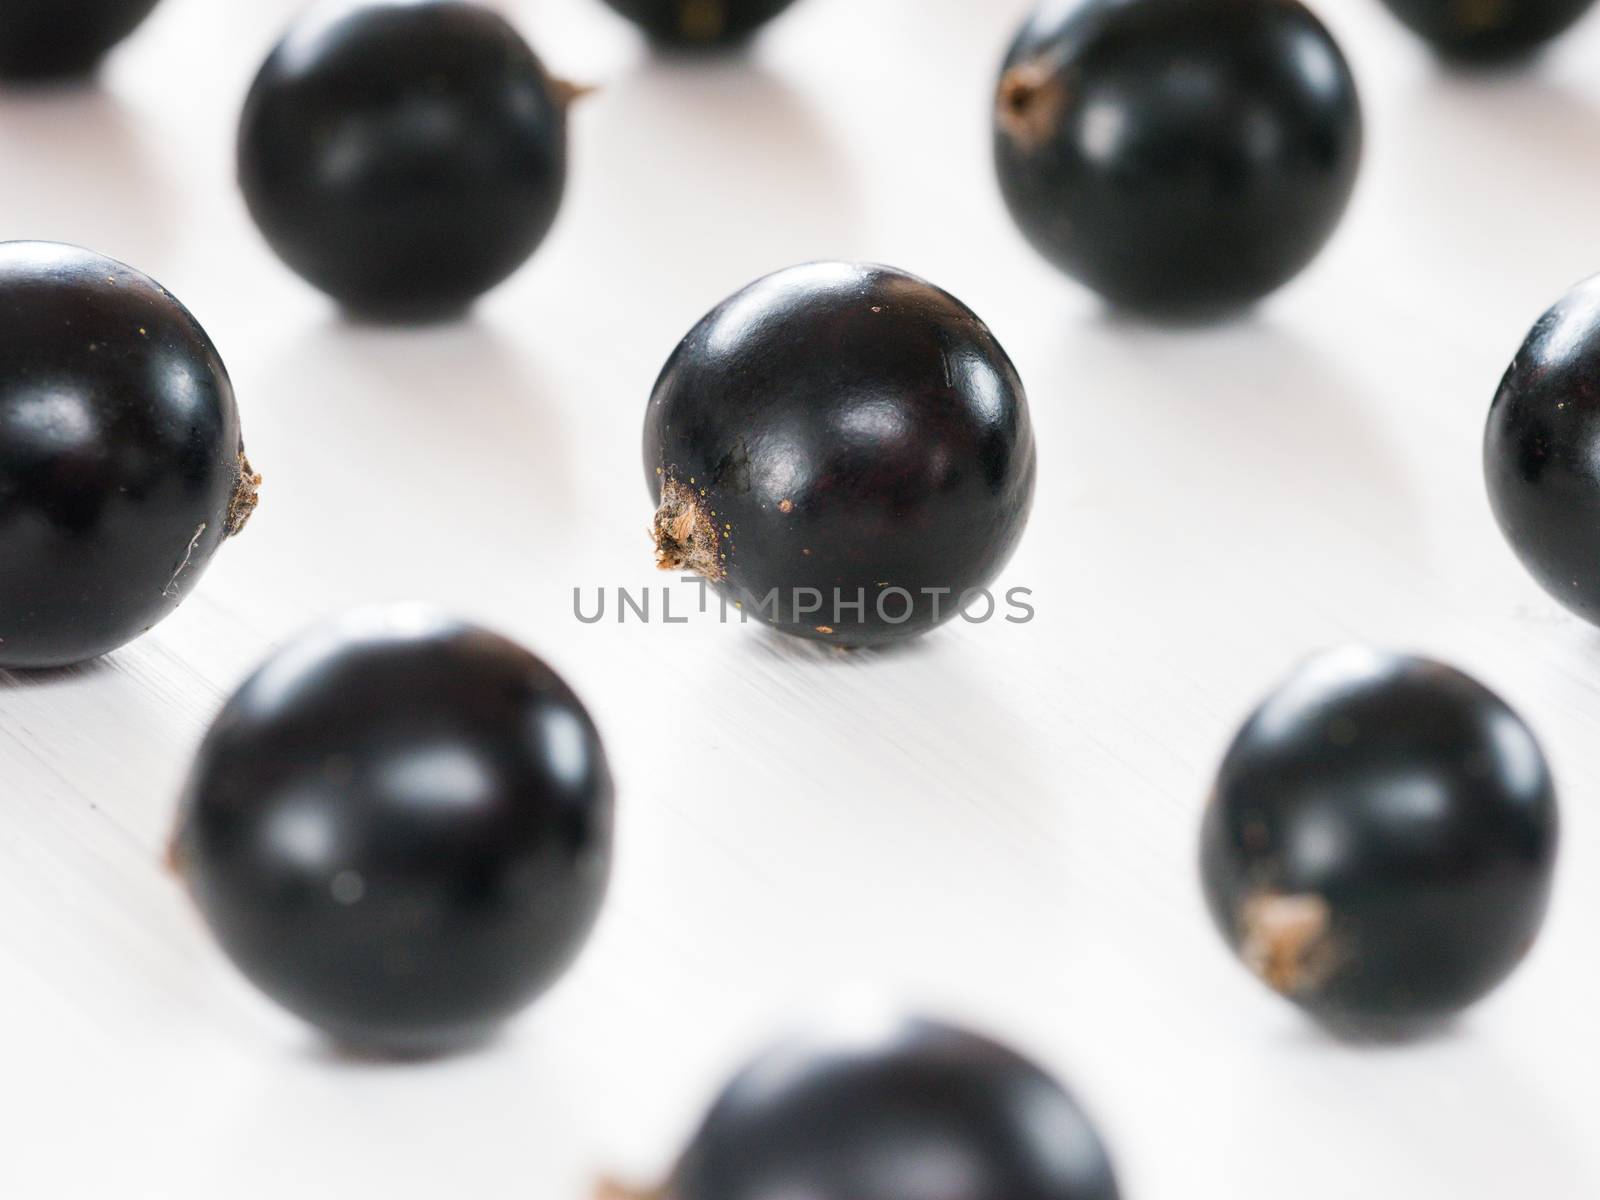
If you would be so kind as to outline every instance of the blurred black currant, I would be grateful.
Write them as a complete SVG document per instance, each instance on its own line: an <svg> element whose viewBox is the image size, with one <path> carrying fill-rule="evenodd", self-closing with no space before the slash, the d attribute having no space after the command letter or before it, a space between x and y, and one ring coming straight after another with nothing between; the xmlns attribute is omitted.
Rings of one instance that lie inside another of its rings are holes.
<svg viewBox="0 0 1600 1200"><path fill-rule="evenodd" d="M776 1047L756 1059L737 1076L716 1101L664 1187L643 1192L602 1184L600 1200L858 1200L1115 1200L1119 1195L1112 1165L1097 1133L1075 1100L1052 1077L1018 1054L974 1033L924 1020L909 1020L869 1033L826 1029Z"/></svg>
<svg viewBox="0 0 1600 1200"><path fill-rule="evenodd" d="M1225 755L1203 825L1201 861L1205 893L1218 928L1243 961L1269 986L1323 1019L1354 1028L1405 1030L1452 1015L1490 992L1521 962L1542 925L1550 893L1558 838L1557 805L1546 760L1528 727L1504 702L1468 676L1435 662L1353 648L1319 655L1301 666L1251 716Z"/></svg>
<svg viewBox="0 0 1600 1200"><path fill-rule="evenodd" d="M485 6L458 0L328 0L303 16L263 65L245 104L238 137L238 175L250 211L268 241L289 266L350 310L369 318L408 320L455 316L524 263L545 238L559 211L567 175L567 108L577 90L550 77L532 50L504 18Z"/></svg>
<svg viewBox="0 0 1600 1200"><path fill-rule="evenodd" d="M1362 122L1355 84L1342 53L1324 27L1296 0L1081 0L1046 4L1024 26L1004 63L994 107L994 155L1003 196L1023 233L1042 255L1116 306L1164 317L1210 317L1246 307L1296 276L1326 244L1347 207L1361 158Z"/></svg>
<svg viewBox="0 0 1600 1200"><path fill-rule="evenodd" d="M0 79L25 80L67 77L86 74L97 67L106 54L146 19L159 0L0 0Z"/></svg>
<svg viewBox="0 0 1600 1200"><path fill-rule="evenodd" d="M577 956L599 911L610 870L614 789L599 736L579 699L547 665L514 643L478 628L416 609L364 610L303 637L271 659L228 703L204 741L188 782L171 853L205 920L230 958L265 994L347 1046L390 1054L432 1053L476 1042L547 989Z"/></svg>

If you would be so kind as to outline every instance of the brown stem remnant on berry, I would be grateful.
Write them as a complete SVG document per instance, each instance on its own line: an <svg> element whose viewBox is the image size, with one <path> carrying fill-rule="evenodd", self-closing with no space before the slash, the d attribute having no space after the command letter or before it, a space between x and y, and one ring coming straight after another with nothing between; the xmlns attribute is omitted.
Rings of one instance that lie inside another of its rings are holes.
<svg viewBox="0 0 1600 1200"><path fill-rule="evenodd" d="M262 476L254 472L248 459L241 448L238 454L238 479L224 518L224 535L229 538L236 535L243 529L259 503L258 489L262 483Z"/></svg>
<svg viewBox="0 0 1600 1200"><path fill-rule="evenodd" d="M680 35L686 40L708 42L720 40L727 30L728 18L726 0L680 0L678 26Z"/></svg>
<svg viewBox="0 0 1600 1200"><path fill-rule="evenodd" d="M551 92L560 108L564 111L570 109L571 105L599 91L598 86L578 83L553 76L548 76L548 84Z"/></svg>
<svg viewBox="0 0 1600 1200"><path fill-rule="evenodd" d="M1261 892L1248 898L1240 908L1241 955L1246 965L1275 991L1290 997L1313 990L1326 980L1335 962L1330 936L1332 913L1327 901L1314 894L1289 895Z"/></svg>
<svg viewBox="0 0 1600 1200"><path fill-rule="evenodd" d="M1001 77L996 100L996 119L1000 128L1023 149L1032 150L1045 145L1056 135L1067 106L1068 92L1055 65L1047 60L1035 60L1018 64Z"/></svg>
<svg viewBox="0 0 1600 1200"><path fill-rule="evenodd" d="M654 517L652 531L658 568L664 570L686 570L720 583L727 575L718 529L700 496L693 488L668 477L663 482L660 506Z"/></svg>
<svg viewBox="0 0 1600 1200"><path fill-rule="evenodd" d="M184 875L186 862L181 836L182 831L181 826L170 835L162 857L162 868L173 877L181 879Z"/></svg>

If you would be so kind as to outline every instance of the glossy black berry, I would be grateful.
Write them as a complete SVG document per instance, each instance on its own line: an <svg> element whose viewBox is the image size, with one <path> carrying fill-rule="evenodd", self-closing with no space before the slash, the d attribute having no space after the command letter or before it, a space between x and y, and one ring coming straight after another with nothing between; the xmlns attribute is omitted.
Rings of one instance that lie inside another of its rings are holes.
<svg viewBox="0 0 1600 1200"><path fill-rule="evenodd" d="M1585 619L1600 625L1600 393L1593 382L1600 374L1600 280L1597 276L1573 289L1537 321L1504 377L1490 411L1485 440L1484 465L1491 506L1509 542L1531 574L1555 598Z"/></svg>
<svg viewBox="0 0 1600 1200"><path fill-rule="evenodd" d="M1528 54L1567 30L1593 6L1594 0L1384 0L1397 17L1447 57L1469 60L1503 60Z"/></svg>
<svg viewBox="0 0 1600 1200"><path fill-rule="evenodd" d="M1303 665L1253 713L1226 754L1203 825L1201 863L1205 893L1218 928L1247 965L1273 989L1334 1024L1399 1028L1453 1014L1490 992L1516 967L1532 944L1546 912L1557 845L1557 807L1547 763L1526 724L1494 694L1454 669L1424 660L1353 648L1322 654Z"/></svg>
<svg viewBox="0 0 1600 1200"><path fill-rule="evenodd" d="M346 0L321 4L302 19L267 59L246 101L238 139L238 176L251 213L272 247L297 272L347 307L370 318L426 319L457 314L516 270L542 242L558 214L567 175L566 113L574 90L551 79L531 49L502 16L465 0Z"/></svg>
<svg viewBox="0 0 1600 1200"><path fill-rule="evenodd" d="M1356 88L1345 59L1325 28L1295 0L1086 0L1046 5L1024 26L1005 62L994 106L994 150L1002 193L1022 232L1046 258L1117 306L1161 316L1210 316L1247 306L1299 274L1333 234L1353 190L1361 154L1362 124Z"/></svg>
<svg viewBox="0 0 1600 1200"><path fill-rule="evenodd" d="M109 50L131 33L151 12L159 0L0 0L0 79L34 79L80 75L93 70Z"/></svg>
<svg viewBox="0 0 1600 1200"><path fill-rule="evenodd" d="M609 1184L600 1191L604 1200L1061 1200L1117 1200L1119 1192L1107 1153L1085 1114L1060 1084L1028 1060L980 1035L923 1020L909 1020L869 1032L828 1029L780 1045L754 1060L721 1094L664 1187L642 1194Z"/></svg>
<svg viewBox="0 0 1600 1200"><path fill-rule="evenodd" d="M844 645L865 645L913 636L955 616L963 602L980 617L990 612L984 589L1008 560L1025 527L1033 493L1037 459L1024 389L1010 360L983 322L948 293L908 274L882 266L822 263L788 269L759 280L712 310L676 348L656 384L645 422L644 453L647 478L658 507L653 529L662 569L694 572L713 582L751 620L761 620L785 632Z"/></svg>
<svg viewBox="0 0 1600 1200"><path fill-rule="evenodd" d="M549 987L580 951L600 906L610 870L613 785L598 735L580 701L555 673L525 649L481 629L408 608L361 611L296 641L261 669L230 701L204 740L187 786L172 854L207 923L235 964L269 996L345 1045L391 1053L432 1053L478 1040Z"/></svg>
<svg viewBox="0 0 1600 1200"><path fill-rule="evenodd" d="M685 44L724 44L741 40L790 6L795 0L605 0L611 7L634 22L653 38L666 42Z"/></svg>
<svg viewBox="0 0 1600 1200"><path fill-rule="evenodd" d="M0 628L0 668L56 667L85 661L123 646L167 616L192 590L222 542L241 529L255 507L258 480L244 456L233 389L217 350L193 316L155 281L125 265L79 248L47 243L0 242Z"/></svg>

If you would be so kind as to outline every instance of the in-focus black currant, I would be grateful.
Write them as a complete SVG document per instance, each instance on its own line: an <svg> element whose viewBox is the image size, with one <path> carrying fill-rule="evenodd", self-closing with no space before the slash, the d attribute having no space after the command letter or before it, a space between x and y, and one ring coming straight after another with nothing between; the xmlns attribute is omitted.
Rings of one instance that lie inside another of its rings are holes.
<svg viewBox="0 0 1600 1200"><path fill-rule="evenodd" d="M1119 1193L1108 1154L1082 1109L1054 1078L1020 1055L977 1034L914 1018L870 1032L826 1028L770 1049L739 1074L718 1099L664 1187L644 1193L603 1184L600 1200L940 1200L1117 1200Z"/></svg>
<svg viewBox="0 0 1600 1200"><path fill-rule="evenodd" d="M3 0L0 4L0 78L19 80L75 76L92 71L110 49L129 35L153 10L159 0Z"/></svg>
<svg viewBox="0 0 1600 1200"><path fill-rule="evenodd" d="M1485 439L1484 466L1491 507L1510 544L1532 575L1552 596L1589 621L1600 625L1600 394L1593 383L1600 373L1600 276L1575 287L1536 322L1503 379L1490 410Z"/></svg>
<svg viewBox="0 0 1600 1200"><path fill-rule="evenodd" d="M567 175L567 108L576 90L551 78L533 51L501 15L466 0L328 0L300 20L263 65L245 104L238 140L238 175L250 211L273 249L296 271L349 309L369 318L408 320L454 316L515 271L542 242L558 214Z"/></svg>
<svg viewBox="0 0 1600 1200"><path fill-rule="evenodd" d="M792 634L854 647L917 635L956 615L963 602L982 615L989 607L978 596L1009 558L1024 529L1033 497L1037 457L1024 389L1010 360L983 322L947 292L904 272L876 265L819 263L782 270L745 288L706 315L674 351L655 386L644 428L646 477L658 506L653 528L660 567L698 573L754 618Z"/></svg>
<svg viewBox="0 0 1600 1200"><path fill-rule="evenodd" d="M1247 306L1299 274L1330 238L1351 197L1361 156L1362 123L1356 88L1345 59L1326 29L1296 0L1087 0L1076 4L1046 3L1024 27L1005 61L994 107L994 151L1002 193L1022 232L1043 256L1118 307L1164 317L1211 317Z"/></svg>
<svg viewBox="0 0 1600 1200"><path fill-rule="evenodd" d="M1528 54L1567 30L1594 5L1592 0L1384 0L1391 11L1445 56L1466 60L1505 60Z"/></svg>
<svg viewBox="0 0 1600 1200"><path fill-rule="evenodd" d="M741 40L790 6L795 0L605 0L611 7L633 21L653 38L668 42L684 44L724 44Z"/></svg>
<svg viewBox="0 0 1600 1200"><path fill-rule="evenodd" d="M1558 837L1557 806L1547 762L1530 730L1504 702L1463 673L1428 660L1351 647L1319 655L1304 664L1253 713L1226 754L1203 825L1201 861L1205 893L1218 928L1246 964L1272 988L1333 1024L1401 1029L1454 1014L1490 992L1522 961L1541 925L1549 898Z"/></svg>
<svg viewBox="0 0 1600 1200"><path fill-rule="evenodd" d="M154 280L121 263L77 247L35 242L0 243L0 624L0 668L48 668L83 662L123 646L170 614L191 591L223 541L241 530L255 506L259 481L244 455L234 391L217 349L192 315Z"/></svg>
<svg viewBox="0 0 1600 1200"><path fill-rule="evenodd" d="M225 953L265 993L342 1044L366 1051L403 1054L440 1052L477 1041L548 988L580 951L599 910L609 874L614 790L600 739L581 702L552 670L526 650L494 634L420 609L361 610L303 637L268 662L229 702L206 737L187 784L172 859Z"/></svg>

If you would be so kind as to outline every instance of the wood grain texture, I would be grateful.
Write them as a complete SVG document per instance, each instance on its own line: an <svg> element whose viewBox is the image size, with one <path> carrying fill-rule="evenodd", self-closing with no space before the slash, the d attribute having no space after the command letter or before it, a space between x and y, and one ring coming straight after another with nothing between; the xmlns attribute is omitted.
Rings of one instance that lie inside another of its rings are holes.
<svg viewBox="0 0 1600 1200"><path fill-rule="evenodd" d="M1112 319L1033 256L1006 221L987 162L991 76L1027 0L803 0L743 62L653 61L625 25L591 0L506 3L558 74L604 85L575 115L573 188L550 244L467 324L399 333L345 324L268 254L231 186L231 126L250 77L294 3L168 0L92 92L0 93L0 234L77 240L151 271L201 316L233 370L252 459L266 477L260 512L173 620L105 662L0 686L0 1196L161 1200L469 1196L581 1200L602 1169L648 1182L746 1051L815 1008L873 996L983 1024L1063 1074L1103 1124L1132 1197L1466 1200L1600 1195L1596 918L1600 911L1600 634L1563 615L1523 574L1493 528L1478 469L1480 431L1497 379L1533 318L1571 282L1599 267L1593 233L1600 202L1600 22L1527 71L1478 78L1444 73L1373 4L1322 4L1366 88L1371 152L1351 216L1324 258L1252 320L1214 330L1158 330ZM425 600L495 625L546 655L587 700L608 740L622 795L616 890L590 951L556 991L481 1053L407 1068L343 1060L255 996L217 956L159 860L189 755L222 700L260 658L306 623L357 602ZM898 653L842 655L697 618L686 624L578 623L572 589L655 586L637 434L650 384L673 344L712 303L768 269L822 256L885 260L938 281L986 317L1028 381L1041 452L1038 509L1004 584L1034 589L1035 622L951 627ZM1239 971L1207 924L1194 873L1197 815L1226 740L1254 700L1305 652L1350 639L1424 651L1473 671L1519 707L1542 737L1564 789L1566 836L1555 913L1536 954L1505 989L1440 1036L1408 1046L1350 1046L1324 1036Z"/></svg>

